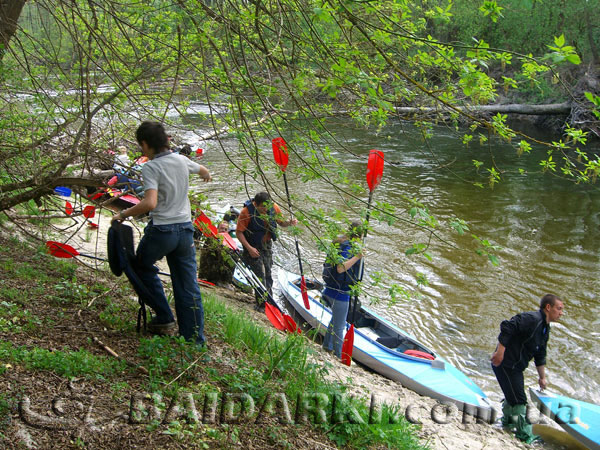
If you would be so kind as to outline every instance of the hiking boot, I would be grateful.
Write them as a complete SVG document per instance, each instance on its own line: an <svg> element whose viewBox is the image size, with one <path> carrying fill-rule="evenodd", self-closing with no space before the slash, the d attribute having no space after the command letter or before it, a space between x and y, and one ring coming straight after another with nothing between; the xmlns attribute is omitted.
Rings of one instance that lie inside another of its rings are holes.
<svg viewBox="0 0 600 450"><path fill-rule="evenodd" d="M175 321L163 322L159 322L155 316L147 325L147 330L150 334L161 335L170 335L173 330L174 330L176 326Z"/></svg>

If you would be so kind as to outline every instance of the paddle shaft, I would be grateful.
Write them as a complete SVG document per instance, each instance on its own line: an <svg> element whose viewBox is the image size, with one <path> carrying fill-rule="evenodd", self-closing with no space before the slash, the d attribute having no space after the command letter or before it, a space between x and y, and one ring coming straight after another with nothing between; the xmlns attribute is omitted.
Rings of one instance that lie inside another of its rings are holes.
<svg viewBox="0 0 600 450"><path fill-rule="evenodd" d="M290 215L292 215L292 208L291 199L288 186L286 174L287 173L283 172L283 177L286 193L288 203L290 212ZM296 236L294 236L296 250L299 264L299 268L301 277L303 277L303 269L300 252L298 240Z"/></svg>
<svg viewBox="0 0 600 450"><path fill-rule="evenodd" d="M370 216L370 211L374 189L370 191L368 200L367 211L365 220L367 227L369 222ZM355 317L356 307L358 301L358 297L355 295L353 299L351 318L351 324L354 324ZM364 254L360 261L359 271L358 282L362 281L364 274ZM362 242L363 252L364 250L364 245L366 240L367 234L367 229L366 227L363 235Z"/></svg>
<svg viewBox="0 0 600 450"><path fill-rule="evenodd" d="M83 253L76 252L76 254L72 254L72 257L80 256L105 262L108 262L108 260L104 258L94 256L86 254L81 254ZM159 270L158 274L161 275L168 276L170 277L171 275L169 273L161 272Z"/></svg>

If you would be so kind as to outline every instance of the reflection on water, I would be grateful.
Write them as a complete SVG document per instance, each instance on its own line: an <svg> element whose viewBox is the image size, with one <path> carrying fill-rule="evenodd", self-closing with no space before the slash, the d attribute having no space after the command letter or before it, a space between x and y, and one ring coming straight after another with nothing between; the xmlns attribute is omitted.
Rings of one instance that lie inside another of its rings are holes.
<svg viewBox="0 0 600 450"><path fill-rule="evenodd" d="M465 372L494 400L500 400L501 394L490 367L489 358L494 349L500 322L521 311L537 309L539 298L547 292L554 292L565 300L566 311L561 323L553 325L549 346L547 371L551 390L600 404L600 302L596 299L599 291L600 194L595 186L577 186L548 175L538 175L538 158L518 158L513 150L504 144L495 146L496 162L504 172L503 181L493 189L477 187L463 180L477 181L470 171L474 159L489 165L490 149L473 144L466 150L458 138L445 131L426 148L418 135L405 124L390 127L379 135L363 132L347 132L355 153L364 155L364 160L348 159L343 162L357 180L364 182L368 149L384 150L387 161L382 182L375 192L374 199L395 205L398 216L407 218L405 196L417 198L443 223L457 216L467 221L472 232L501 246L499 267L495 267L472 251L475 247L470 235L459 236L445 229L440 230L439 237L449 240L450 246L434 240L431 250L433 261L403 254L413 242L427 242L428 234L402 220L390 225L375 222L367 240L366 274L384 270L395 282L414 285L414 274L424 273L430 282L419 297L387 307L382 303L374 308L400 327L409 331ZM198 187L214 203L231 202L240 207L247 195L263 188L248 177L245 186L216 143L210 142L204 162L215 175L215 183ZM305 185L294 173L294 160L290 158L288 177L291 193L301 198L307 192L325 209L337 201L326 183L312 181ZM305 233L301 248L306 270L320 277L323 255L317 250L311 233ZM293 241L284 234L276 255L277 262L291 270L297 270ZM285 205L285 193L282 181L273 176L271 181L279 196L278 203ZM225 141L228 156L234 160L238 151L235 141ZM538 381L532 362L525 383L533 385ZM265 141L265 159L271 143ZM518 169L530 172L528 176L520 175ZM385 298L385 291L374 294Z"/></svg>

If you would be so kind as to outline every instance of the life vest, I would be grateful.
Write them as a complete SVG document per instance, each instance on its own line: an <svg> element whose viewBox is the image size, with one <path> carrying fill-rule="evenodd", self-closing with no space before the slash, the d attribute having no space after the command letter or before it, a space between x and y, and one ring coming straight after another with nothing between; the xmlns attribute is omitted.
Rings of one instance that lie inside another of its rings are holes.
<svg viewBox="0 0 600 450"><path fill-rule="evenodd" d="M358 272L360 264L359 262L355 263L350 269L341 273L337 272L337 264L332 264L326 260L323 266L323 280L327 287L342 292L350 292L350 286L356 283L358 279ZM348 240L341 242L339 252L340 254L350 249L351 244Z"/></svg>
<svg viewBox="0 0 600 450"><path fill-rule="evenodd" d="M271 234L271 237L275 242L277 238L277 223L275 219L275 211L272 206L267 212L269 217L268 222L259 217L259 214L251 199L244 203L244 207L248 209L250 216L250 222L244 232L246 239L251 246L255 248L261 248L263 240L268 230Z"/></svg>

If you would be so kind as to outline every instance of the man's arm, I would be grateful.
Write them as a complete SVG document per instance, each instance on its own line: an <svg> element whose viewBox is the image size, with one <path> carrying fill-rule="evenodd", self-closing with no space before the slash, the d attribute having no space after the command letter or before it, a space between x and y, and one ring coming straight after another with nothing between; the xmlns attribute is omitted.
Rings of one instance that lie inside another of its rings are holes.
<svg viewBox="0 0 600 450"><path fill-rule="evenodd" d="M251 218L248 210L245 206L241 211L238 217L236 229L236 237L247 251L252 258L257 258L261 255L258 250L250 245L246 238L244 232L247 228L250 222Z"/></svg>
<svg viewBox="0 0 600 450"><path fill-rule="evenodd" d="M258 258L260 255L259 251L255 248L250 245L247 240L243 232L238 230L236 230L236 237L247 251L252 258Z"/></svg>
<svg viewBox="0 0 600 450"><path fill-rule="evenodd" d="M211 175L209 171L205 166L201 165L200 164L200 168L198 174L203 178L204 182L210 182L212 179Z"/></svg>
<svg viewBox="0 0 600 450"><path fill-rule="evenodd" d="M283 227L287 227L295 225L299 222L296 218L292 217L288 220L284 220L281 211L280 207L276 204L274 202L273 207L273 208L275 212L275 220L279 226Z"/></svg>
<svg viewBox="0 0 600 450"><path fill-rule="evenodd" d="M505 348L504 344L498 343L496 349L491 358L491 361L494 366L497 367L501 364L504 358Z"/></svg>
<svg viewBox="0 0 600 450"><path fill-rule="evenodd" d="M157 189L149 189L145 191L144 198L137 204L131 207L120 212L112 217L111 222L117 221L121 221L131 216L135 216L139 215L144 214L155 209L157 205Z"/></svg>
<svg viewBox="0 0 600 450"><path fill-rule="evenodd" d="M547 385L547 382L545 374L545 365L539 365L541 366L536 366L539 378L538 383L540 387L541 391L545 389Z"/></svg>

